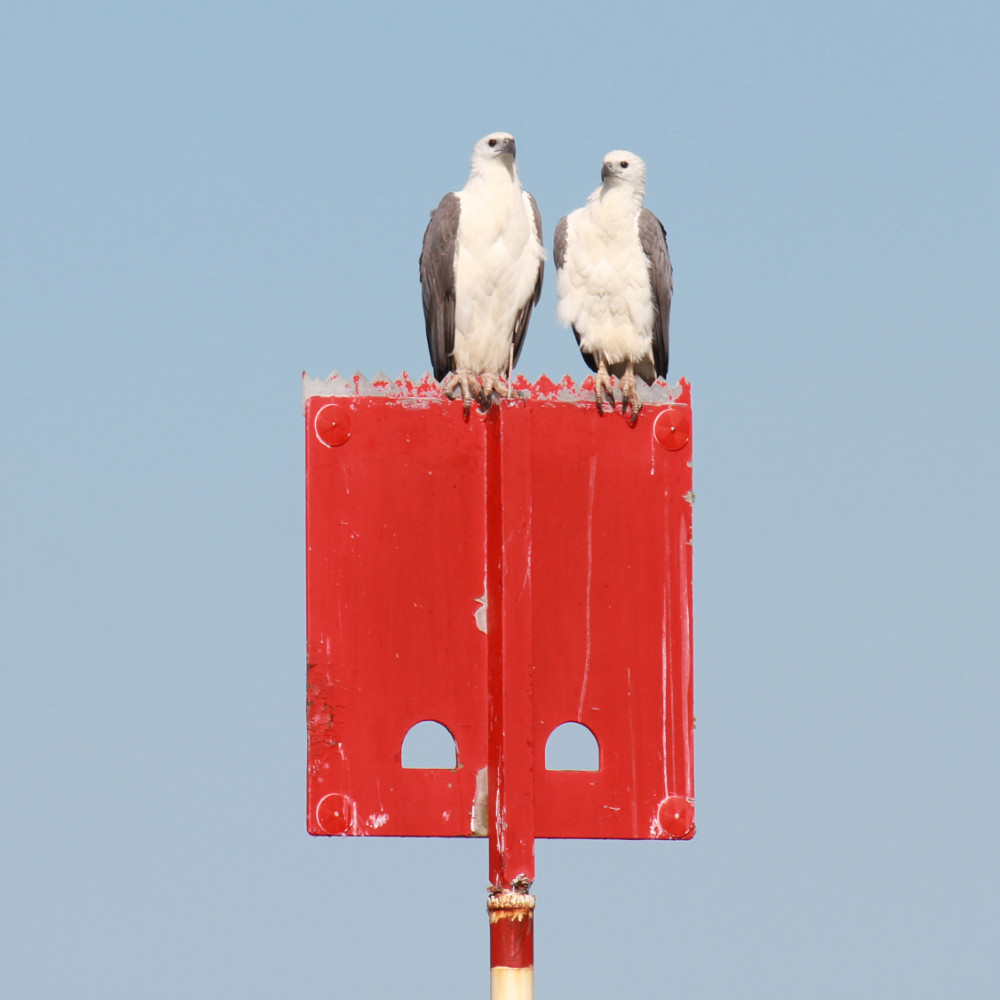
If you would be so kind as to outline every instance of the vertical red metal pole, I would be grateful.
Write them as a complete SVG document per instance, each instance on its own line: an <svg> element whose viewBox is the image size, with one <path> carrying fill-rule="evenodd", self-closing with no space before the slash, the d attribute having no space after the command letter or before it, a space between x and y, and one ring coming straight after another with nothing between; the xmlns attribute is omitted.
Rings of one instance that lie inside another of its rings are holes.
<svg viewBox="0 0 1000 1000"><path fill-rule="evenodd" d="M491 1000L530 1000L533 996L533 950L534 898L528 891L534 878L534 764L533 727L523 723L533 718L532 671L530 438L525 407L494 405L487 417L487 460L486 464L488 688L489 857L491 885L488 910L490 924Z"/></svg>

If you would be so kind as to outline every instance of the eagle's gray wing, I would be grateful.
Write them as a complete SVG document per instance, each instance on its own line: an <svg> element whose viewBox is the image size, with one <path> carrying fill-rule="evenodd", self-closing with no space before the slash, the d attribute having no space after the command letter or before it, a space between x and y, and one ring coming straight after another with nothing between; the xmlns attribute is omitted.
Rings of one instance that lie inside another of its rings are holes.
<svg viewBox="0 0 1000 1000"><path fill-rule="evenodd" d="M555 231L553 251L557 270L562 270L565 260L567 245L568 228L567 217L565 216L560 219ZM597 371L598 365L596 356L581 349L581 353L586 363L592 371ZM579 333L573 325L572 328L579 347L581 337Z"/></svg>
<svg viewBox="0 0 1000 1000"><path fill-rule="evenodd" d="M544 260L540 260L538 265L537 278L531 297L525 302L516 315L514 327L512 334L513 356L513 362L516 364L522 349L532 309L539 301L542 287L544 268ZM539 242L543 244L542 227L540 212L534 196L525 191L530 202L536 234ZM509 377L513 372L507 372Z"/></svg>
<svg viewBox="0 0 1000 1000"><path fill-rule="evenodd" d="M559 221L556 228L554 236L554 260L557 270L561 270L564 264L567 242L567 231L568 229L567 216L563 216Z"/></svg>
<svg viewBox="0 0 1000 1000"><path fill-rule="evenodd" d="M639 235L642 248L650 263L650 283L655 312L653 331L653 357L656 374L662 378L667 374L669 353L669 318L673 287L673 276L664 227L652 212L643 207L639 217Z"/></svg>
<svg viewBox="0 0 1000 1000"><path fill-rule="evenodd" d="M419 266L426 334L435 378L440 381L452 370L453 362L455 311L455 257L461 202L458 196L453 192L444 196L439 205L431 214L430 221L425 232Z"/></svg>

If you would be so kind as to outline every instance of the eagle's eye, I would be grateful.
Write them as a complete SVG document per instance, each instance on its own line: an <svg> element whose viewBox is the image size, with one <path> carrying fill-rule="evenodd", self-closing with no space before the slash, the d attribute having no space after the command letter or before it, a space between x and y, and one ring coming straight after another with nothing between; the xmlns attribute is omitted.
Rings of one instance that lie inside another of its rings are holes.
<svg viewBox="0 0 1000 1000"><path fill-rule="evenodd" d="M488 140L488 145L491 147L495 147L497 143L496 139L492 138Z"/></svg>
<svg viewBox="0 0 1000 1000"><path fill-rule="evenodd" d="M628 161L620 161L620 166L624 169L628 167Z"/></svg>

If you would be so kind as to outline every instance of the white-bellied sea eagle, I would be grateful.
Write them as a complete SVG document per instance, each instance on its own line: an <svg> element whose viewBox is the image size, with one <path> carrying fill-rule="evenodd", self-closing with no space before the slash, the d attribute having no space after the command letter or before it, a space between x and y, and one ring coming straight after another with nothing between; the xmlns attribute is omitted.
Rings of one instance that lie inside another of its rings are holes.
<svg viewBox="0 0 1000 1000"><path fill-rule="evenodd" d="M631 405L633 420L642 406L635 376L650 384L668 371L669 317L673 286L672 269L663 225L643 204L646 175L645 162L630 151L614 150L605 156L601 173L602 185L590 195L585 205L562 218L555 231L554 256L557 269L558 315L563 323L572 327L585 361L594 372L597 403L601 408L604 393L614 401L609 373L620 378L624 410Z"/></svg>
<svg viewBox="0 0 1000 1000"><path fill-rule="evenodd" d="M495 132L477 142L472 153L470 174L464 189L446 194L432 214L425 232L419 266L427 338L435 377L448 395L459 389L468 414L473 395L488 407L495 389L506 389L522 347L533 306L537 304L541 292L545 254L539 210L533 196L522 189L517 170L515 140L509 133Z"/></svg>

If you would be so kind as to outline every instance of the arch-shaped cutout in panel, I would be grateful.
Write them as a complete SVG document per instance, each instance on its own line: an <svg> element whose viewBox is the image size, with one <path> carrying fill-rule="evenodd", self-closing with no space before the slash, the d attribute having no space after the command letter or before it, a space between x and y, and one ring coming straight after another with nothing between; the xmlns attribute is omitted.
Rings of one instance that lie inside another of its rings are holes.
<svg viewBox="0 0 1000 1000"><path fill-rule="evenodd" d="M591 730L585 725L575 722L565 722L554 729L550 734L545 746L545 770L598 771L600 764L600 753L598 741Z"/></svg>
<svg viewBox="0 0 1000 1000"><path fill-rule="evenodd" d="M447 727L435 721L426 720L418 723L411 727L404 738L401 751L402 766L406 768L427 769L449 769L454 770L457 766L457 748L453 735Z"/></svg>

